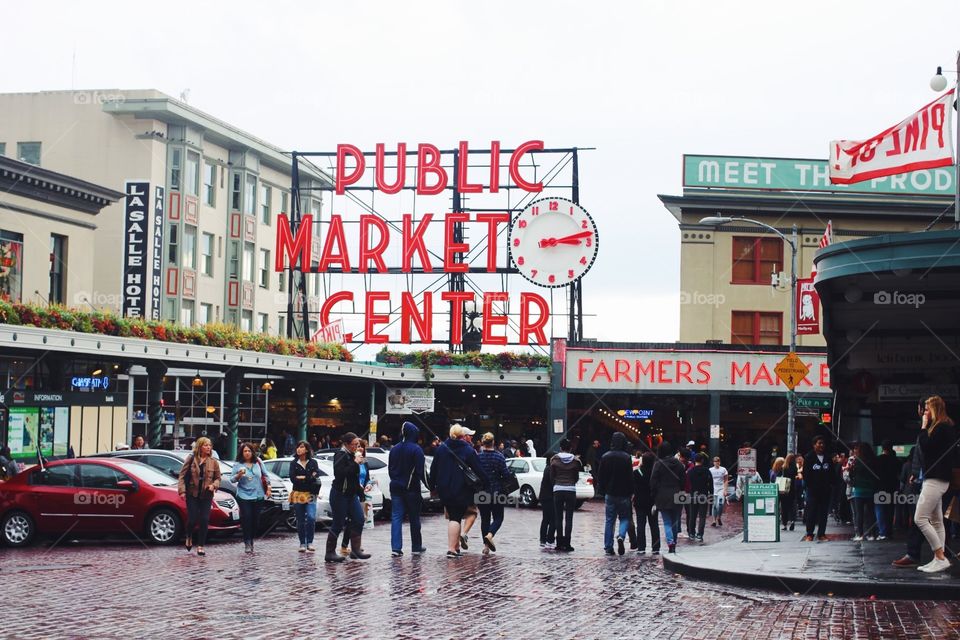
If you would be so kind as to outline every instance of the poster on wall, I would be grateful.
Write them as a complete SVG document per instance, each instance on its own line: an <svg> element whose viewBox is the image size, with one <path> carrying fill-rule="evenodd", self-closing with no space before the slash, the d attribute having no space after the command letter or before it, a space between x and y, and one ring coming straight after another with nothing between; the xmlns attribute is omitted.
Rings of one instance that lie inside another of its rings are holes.
<svg viewBox="0 0 960 640"><path fill-rule="evenodd" d="M387 390L386 403L386 414L408 414L430 412L434 412L434 388L392 388Z"/></svg>
<svg viewBox="0 0 960 640"><path fill-rule="evenodd" d="M13 459L35 458L39 439L39 409L35 407L11 407L9 411L8 426L8 443Z"/></svg>
<svg viewBox="0 0 960 640"><path fill-rule="evenodd" d="M0 299L10 302L17 303L21 301L22 289L22 259L23 239L22 235L4 231L0 231Z"/></svg>

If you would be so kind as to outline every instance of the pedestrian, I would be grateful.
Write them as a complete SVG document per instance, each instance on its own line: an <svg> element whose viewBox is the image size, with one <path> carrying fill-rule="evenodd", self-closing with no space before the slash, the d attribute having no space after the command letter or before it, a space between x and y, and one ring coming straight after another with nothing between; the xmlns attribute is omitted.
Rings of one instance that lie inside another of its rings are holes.
<svg viewBox="0 0 960 640"><path fill-rule="evenodd" d="M688 501L684 503L678 503L675 512L674 531L675 537L679 538L683 530L683 520L685 514L687 525L687 534L688 538L693 538L693 533L690 528L691 522L691 505ZM681 490L686 496L690 496L690 485L687 475L694 466L691 459L690 449L685 447L679 449L677 453L677 457L684 469L684 475L682 479L682 486Z"/></svg>
<svg viewBox="0 0 960 640"><path fill-rule="evenodd" d="M888 438L881 443L881 455L877 457L877 488L878 492L874 501L875 507L875 516L878 532L878 540L885 540L893 535L894 498L899 487L900 469L901 465L894 452L892 442Z"/></svg>
<svg viewBox="0 0 960 640"><path fill-rule="evenodd" d="M768 474L768 483L776 483L778 478L783 476L783 469L785 462L785 458L781 457L778 457L772 461L770 470Z"/></svg>
<svg viewBox="0 0 960 640"><path fill-rule="evenodd" d="M296 444L294 436L284 428L281 432L282 453L284 457L289 457L294 455Z"/></svg>
<svg viewBox="0 0 960 640"><path fill-rule="evenodd" d="M418 446L419 428L409 421L403 423L401 430L401 442L390 449L388 459L391 500L391 548L393 557L403 556L402 529L405 515L409 520L412 554L422 554L426 549L422 543L420 515L422 508L421 483L426 484L424 473L425 458L423 450Z"/></svg>
<svg viewBox="0 0 960 640"><path fill-rule="evenodd" d="M745 497L748 485L762 483L763 481L759 472L755 470L751 473L738 474L735 494L738 501L742 501Z"/></svg>
<svg viewBox="0 0 960 640"><path fill-rule="evenodd" d="M901 471L901 490L905 497L905 505L908 528L905 555L892 563L895 566L902 568L920 567L922 547L924 536L917 525L915 517L916 505L922 490L923 461L922 452L919 445L915 445ZM921 419L925 407L923 402L920 406Z"/></svg>
<svg viewBox="0 0 960 640"><path fill-rule="evenodd" d="M853 519L852 506L850 499L850 488L844 478L844 471L847 467L849 460L846 452L840 450L834 458L833 473L834 473L832 490L831 491L831 510L837 524L851 524Z"/></svg>
<svg viewBox="0 0 960 640"><path fill-rule="evenodd" d="M357 496L360 502L364 524L366 521L368 513L371 506L367 499L367 494L372 491L372 485L370 481L369 467L366 461L366 450L367 444L362 438L358 438L357 449L356 447L355 457L359 467L359 485L361 489ZM345 529L341 544L340 553L343 556L350 556L351 552L351 538L352 534L349 529Z"/></svg>
<svg viewBox="0 0 960 640"><path fill-rule="evenodd" d="M539 504L542 512L541 519L539 540L541 548L555 548L556 538L555 507L554 502L554 484L551 465L547 464L544 468L539 491Z"/></svg>
<svg viewBox="0 0 960 640"><path fill-rule="evenodd" d="M517 453L514 448L510 446L510 441L503 441L501 454L502 453L506 459L517 457Z"/></svg>
<svg viewBox="0 0 960 640"><path fill-rule="evenodd" d="M702 542L704 533L707 513L713 497L713 481L711 473L707 465L708 457L702 453L696 453L694 467L687 472L687 483L690 488L689 500L690 518L688 529L691 539Z"/></svg>
<svg viewBox="0 0 960 640"><path fill-rule="evenodd" d="M579 458L571 452L572 443L564 437L559 444L560 450L550 461L551 471L554 483L554 492L555 528L557 537L556 551L573 552L575 548L571 546L573 518L573 513L576 508L576 485L579 480L579 474L583 469L583 465Z"/></svg>
<svg viewBox="0 0 960 640"><path fill-rule="evenodd" d="M511 440L510 445L514 452L516 457L526 457L522 449L521 449L517 440Z"/></svg>
<svg viewBox="0 0 960 640"><path fill-rule="evenodd" d="M919 567L920 571L931 573L940 572L950 568L950 563L944 553L946 534L944 524L942 498L949 488L954 466L957 462L957 440L954 422L947 413L945 403L940 396L932 396L926 399L921 431L918 441L923 461L923 479L915 516L917 525L933 551L934 557L930 563Z"/></svg>
<svg viewBox="0 0 960 640"><path fill-rule="evenodd" d="M836 476L831 459L826 453L826 441L821 435L814 438L813 449L805 456L803 466L803 477L806 493L805 508L806 532L803 541L813 541L815 528L817 535L817 540L821 542L827 541L826 532L826 526L830 501L831 491L836 482Z"/></svg>
<svg viewBox="0 0 960 640"><path fill-rule="evenodd" d="M137 450L146 449L145 438L141 435L136 435L133 439L130 449Z"/></svg>
<svg viewBox="0 0 960 640"><path fill-rule="evenodd" d="M299 544L298 553L315 552L313 544L316 526L317 497L321 487L320 472L318 462L313 457L313 450L309 442L300 441L297 445L295 451L295 458L290 465L289 476L293 486L290 496L290 503L293 508L297 523L297 531Z"/></svg>
<svg viewBox="0 0 960 640"><path fill-rule="evenodd" d="M870 443L852 443L851 452L845 471L844 478L851 489L851 502L854 525L854 532L853 541L870 540L875 537L874 508L874 495L877 490L875 481L877 472L877 463Z"/></svg>
<svg viewBox="0 0 960 640"><path fill-rule="evenodd" d="M466 438L475 432L459 424L455 424L450 427L448 439L438 447L432 462L429 477L429 485L432 493L438 494L447 518L447 558L459 558L462 554L460 550L466 537L461 535L461 523L474 500L474 494L487 484L485 473L473 448Z"/></svg>
<svg viewBox="0 0 960 640"><path fill-rule="evenodd" d="M599 460L602 454L599 440L594 440L584 456L584 464L587 469L595 478L595 474Z"/></svg>
<svg viewBox="0 0 960 640"><path fill-rule="evenodd" d="M267 460L271 460L276 459L278 454L276 445L274 443L270 438L265 438L261 446L263 453L262 459Z"/></svg>
<svg viewBox="0 0 960 640"><path fill-rule="evenodd" d="M529 457L537 457L537 453L534 442L532 438L528 438L526 441L526 445Z"/></svg>
<svg viewBox="0 0 960 640"><path fill-rule="evenodd" d="M342 562L346 558L336 553L336 545L341 532L349 530L351 550L350 558L365 560L371 556L363 552L361 545L363 528L365 520L359 496L363 491L360 482L360 466L356 452L361 441L353 432L347 432L341 438L342 446L334 455L334 479L331 486L330 497L332 520L328 530L324 560L328 562Z"/></svg>
<svg viewBox="0 0 960 640"><path fill-rule="evenodd" d="M796 454L790 453L786 457L782 466L782 473L777 477L778 491L781 502L781 522L782 530L794 531L796 517L797 475Z"/></svg>
<svg viewBox="0 0 960 640"><path fill-rule="evenodd" d="M271 496L270 486L264 468L258 458L256 449L251 443L241 443L239 451L237 461L233 466L231 473L231 479L237 486L237 492L236 496L240 513L240 520L244 545L246 553L253 553L253 546L259 514L264 500Z"/></svg>
<svg viewBox="0 0 960 640"><path fill-rule="evenodd" d="M710 473L713 481L712 515L714 520L711 524L712 527L722 526L722 514L728 491L729 477L727 469L721 465L721 458L718 456L713 458L713 465L710 469Z"/></svg>
<svg viewBox="0 0 960 640"><path fill-rule="evenodd" d="M3 480L8 480L19 474L19 468L17 464L13 459L10 448L9 446L3 446L0 450L0 476L3 476Z"/></svg>
<svg viewBox="0 0 960 640"><path fill-rule="evenodd" d="M387 452L391 451L391 441L390 437L386 435L382 435L379 440L380 448Z"/></svg>
<svg viewBox="0 0 960 640"><path fill-rule="evenodd" d="M669 553L675 553L677 539L675 526L679 504L679 497L683 489L686 477L686 472L682 464L675 456L675 450L669 441L664 440L658 450L659 458L654 465L650 483L655 506L661 515Z"/></svg>
<svg viewBox="0 0 960 640"><path fill-rule="evenodd" d="M513 475L506 466L504 456L499 452L495 450L495 436L489 432L482 435L480 442L482 449L479 454L479 461L487 477L487 499L482 503L478 501L477 506L479 510L481 529L484 545L483 555L497 551L494 538L503 524L505 495L502 489L504 481Z"/></svg>
<svg viewBox="0 0 960 640"><path fill-rule="evenodd" d="M219 488L221 477L220 465L212 456L213 447L210 439L206 437L198 437L194 443L191 455L186 459L178 475L178 494L185 500L188 514L185 537L185 547L188 552L192 549L194 538L194 530L196 530L197 556L205 556L204 548L208 532L209 520L214 494Z"/></svg>
<svg viewBox="0 0 960 640"><path fill-rule="evenodd" d="M649 528L651 537L651 554L659 554L660 544L659 525L650 485L650 480L656 460L655 454L649 451L642 454L638 468L633 473L634 490L633 495L633 503L636 514L637 551L641 554L646 554L646 529Z"/></svg>
<svg viewBox="0 0 960 640"><path fill-rule="evenodd" d="M598 467L598 483L605 498L604 552L608 555L613 555L613 530L615 521L619 520L619 527L617 537L617 554L622 556L625 552L624 542L632 517L631 500L633 493L632 468L632 458L627 452L628 442L625 434L616 431L612 436L609 450L601 457Z"/></svg>

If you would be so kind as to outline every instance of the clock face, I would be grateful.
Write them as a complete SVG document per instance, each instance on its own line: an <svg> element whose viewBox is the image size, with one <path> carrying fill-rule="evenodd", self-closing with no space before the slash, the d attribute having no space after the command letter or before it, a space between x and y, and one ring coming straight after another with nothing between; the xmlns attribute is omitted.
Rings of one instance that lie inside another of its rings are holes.
<svg viewBox="0 0 960 640"><path fill-rule="evenodd" d="M544 287L559 287L566 286L582 277L591 267L596 257L598 248L598 237L594 221L584 208L566 198L544 198L531 203L512 221L508 240L511 262L527 280Z"/></svg>

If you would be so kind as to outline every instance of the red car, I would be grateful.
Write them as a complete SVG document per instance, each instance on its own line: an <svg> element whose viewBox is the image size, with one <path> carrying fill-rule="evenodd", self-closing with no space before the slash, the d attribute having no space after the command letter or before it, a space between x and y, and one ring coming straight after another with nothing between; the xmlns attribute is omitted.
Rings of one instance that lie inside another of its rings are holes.
<svg viewBox="0 0 960 640"><path fill-rule="evenodd" d="M177 480L139 462L112 458L108 459L73 459L51 462L42 470L37 466L26 469L5 483L0 483L0 535L5 543L12 546L26 546L38 534L62 535L68 533L80 536L119 534L143 536L155 544L170 544L181 538L187 517L185 501L177 494ZM210 517L210 531L234 531L239 529L239 513L235 498L219 490L215 495Z"/></svg>

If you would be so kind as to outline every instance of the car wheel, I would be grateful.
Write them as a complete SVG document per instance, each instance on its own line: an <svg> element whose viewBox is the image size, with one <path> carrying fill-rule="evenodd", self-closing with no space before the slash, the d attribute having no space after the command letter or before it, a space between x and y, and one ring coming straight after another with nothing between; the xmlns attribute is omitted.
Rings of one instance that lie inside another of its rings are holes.
<svg viewBox="0 0 960 640"><path fill-rule="evenodd" d="M520 504L527 507L534 507L537 503L536 493L532 487L528 485L524 485L520 490L519 495Z"/></svg>
<svg viewBox="0 0 960 640"><path fill-rule="evenodd" d="M291 510L288 515L284 519L284 525L288 530L296 532L298 530L296 513Z"/></svg>
<svg viewBox="0 0 960 640"><path fill-rule="evenodd" d="M181 517L172 510L167 508L162 508L153 512L148 516L146 530L147 536L154 544L163 545L171 544L179 539L182 529Z"/></svg>
<svg viewBox="0 0 960 640"><path fill-rule="evenodd" d="M2 533L4 542L9 545L15 547L20 547L25 546L30 543L36 532L35 524L31 517L27 514L21 511L17 511L8 514L3 518L2 527Z"/></svg>

